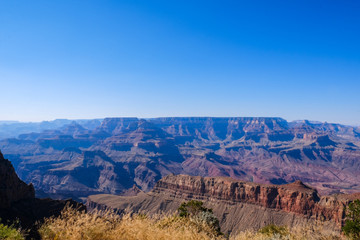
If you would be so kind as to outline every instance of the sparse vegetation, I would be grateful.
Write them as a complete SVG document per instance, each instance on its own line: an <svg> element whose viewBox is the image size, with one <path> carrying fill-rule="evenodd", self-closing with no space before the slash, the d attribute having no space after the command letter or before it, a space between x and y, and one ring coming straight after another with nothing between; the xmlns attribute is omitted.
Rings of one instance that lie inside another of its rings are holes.
<svg viewBox="0 0 360 240"><path fill-rule="evenodd" d="M271 224L262 228L258 231L259 233L268 236L276 236L283 237L289 235L289 231L287 227L283 226L278 226Z"/></svg>
<svg viewBox="0 0 360 240"><path fill-rule="evenodd" d="M205 207L203 206L203 202L199 201L192 200L187 202L182 203L178 209L179 216L186 219L191 222L196 226L201 227L206 226L206 228L210 228L211 229L210 234L210 236L218 236L222 235L220 228L219 220L217 218L213 213L213 210Z"/></svg>
<svg viewBox="0 0 360 240"><path fill-rule="evenodd" d="M241 232L234 237L229 239L234 240L337 240L346 239L339 235L335 235L331 233L324 232L320 227L313 226L299 227L290 229L284 226L269 225L262 228L258 231L249 230L247 231Z"/></svg>
<svg viewBox="0 0 360 240"><path fill-rule="evenodd" d="M203 205L203 202L194 200L193 200L186 202L182 203L178 209L179 215L181 217L189 217L194 216L201 212L211 212L212 214L212 209L205 208Z"/></svg>
<svg viewBox="0 0 360 240"><path fill-rule="evenodd" d="M346 219L344 227L342 229L345 235L349 237L351 239L359 240L360 238L360 200L355 200L354 202L350 203L347 209Z"/></svg>
<svg viewBox="0 0 360 240"><path fill-rule="evenodd" d="M9 226L1 223L0 226L0 239L3 240L24 240L24 237L20 230L19 230L12 225Z"/></svg>
<svg viewBox="0 0 360 240"><path fill-rule="evenodd" d="M139 214L119 216L111 211L97 211L90 213L80 212L70 208L65 209L59 217L47 219L41 227L39 231L43 240L136 240L166 240L170 239L175 240L226 240L224 239L236 240L334 240L345 239L338 235L334 235L328 234L321 229L313 226L308 226L304 228L298 228L290 229L284 226L269 225L257 231L244 231L227 238L222 235L215 234L213 227L205 221L196 218L192 218L191 215L198 216L198 214L208 214L213 212L204 209L203 205L197 202L188 203L181 204L189 214L180 216L181 210L178 214L172 215L159 215L150 217L144 214ZM192 211L197 208L199 211Z"/></svg>
<svg viewBox="0 0 360 240"><path fill-rule="evenodd" d="M131 240L153 240L157 239L161 240L174 239L183 240L188 239L192 240L203 239L217 239L211 235L212 229L204 224L201 226L197 225L185 218L174 215L170 216L154 217L148 217L145 215L132 215L128 214L122 217L110 211L103 212L99 211L91 213L80 212L70 208L66 208L62 213L60 217L47 219L39 231L42 239L47 240L124 240L122 239Z"/></svg>

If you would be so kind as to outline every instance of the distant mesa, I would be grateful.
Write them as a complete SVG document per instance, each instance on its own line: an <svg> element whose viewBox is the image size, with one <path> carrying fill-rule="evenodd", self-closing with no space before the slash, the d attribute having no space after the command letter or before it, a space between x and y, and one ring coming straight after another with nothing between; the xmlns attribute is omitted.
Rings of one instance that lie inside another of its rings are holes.
<svg viewBox="0 0 360 240"><path fill-rule="evenodd" d="M308 121L288 122L281 118L253 117L168 117L147 119L131 118L107 118L99 120L59 120L52 122L45 122L32 127L29 133L22 131L21 136L0 140L0 148L7 158L11 159L18 175L27 183L32 183L38 194L59 199L72 198L83 202L90 194L124 194L135 185L142 191L149 192L161 178L170 174L183 174L206 177L220 176L266 184L285 184L300 180L306 185L316 188L322 194L360 192L360 132L358 128L337 124ZM12 125L8 124L6 128L0 127L0 133L9 130ZM23 125L24 129L29 129L29 125Z"/></svg>
<svg viewBox="0 0 360 240"><path fill-rule="evenodd" d="M311 188L298 180L290 184L280 185L259 184L222 177L204 177L181 175L168 175L157 182L154 188L149 193L139 192L136 196L132 195L128 197L104 194L88 196L87 205L89 209L101 209L110 207L121 213L126 212L134 212L152 214L157 214L162 212L169 213L176 211L180 204L185 201L194 200L203 201L206 207L213 209L215 214L220 221L222 231L228 233L260 228L270 224L281 225L286 225L290 227L321 224L324 230L331 232L338 233L344 221L345 206L358 195L348 195L320 196L316 189Z"/></svg>

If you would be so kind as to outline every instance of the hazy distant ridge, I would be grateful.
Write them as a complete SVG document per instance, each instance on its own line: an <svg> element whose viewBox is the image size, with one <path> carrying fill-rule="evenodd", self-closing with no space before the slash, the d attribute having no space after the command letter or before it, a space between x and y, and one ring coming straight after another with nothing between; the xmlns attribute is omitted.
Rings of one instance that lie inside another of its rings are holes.
<svg viewBox="0 0 360 240"><path fill-rule="evenodd" d="M83 198L90 194L105 193L119 194L135 185L148 192L160 178L172 173L205 176L227 176L248 181L263 183L282 184L300 180L316 188L322 193L342 192L347 193L360 191L360 132L359 128L337 124L302 121L288 122L282 118L246 117L215 118L211 117L169 117L148 119L130 118L107 118L102 121L96 120L73 121L58 128L41 132L23 133L17 138L0 140L0 149L13 163L20 177L27 182L32 182L40 194L61 198L68 197Z"/></svg>

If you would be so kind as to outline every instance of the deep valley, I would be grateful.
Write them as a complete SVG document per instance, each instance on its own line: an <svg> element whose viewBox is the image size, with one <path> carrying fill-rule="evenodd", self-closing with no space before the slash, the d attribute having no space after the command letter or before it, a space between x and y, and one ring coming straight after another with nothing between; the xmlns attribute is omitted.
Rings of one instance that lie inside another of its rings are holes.
<svg viewBox="0 0 360 240"><path fill-rule="evenodd" d="M157 118L149 119L127 118L107 118L101 121L68 122L60 127L39 132L23 133L15 138L5 138L0 141L0 148L6 157L12 161L17 173L25 182L33 184L39 197L49 196L58 199L71 198L84 201L87 196L94 194L121 194L135 186L144 191L150 191L161 178L170 174L183 174L206 177L221 176L258 183L285 184L300 180L309 186L317 188L320 194L360 192L360 128L336 124L303 121L289 122L280 118L209 118L191 117L187 118Z"/></svg>

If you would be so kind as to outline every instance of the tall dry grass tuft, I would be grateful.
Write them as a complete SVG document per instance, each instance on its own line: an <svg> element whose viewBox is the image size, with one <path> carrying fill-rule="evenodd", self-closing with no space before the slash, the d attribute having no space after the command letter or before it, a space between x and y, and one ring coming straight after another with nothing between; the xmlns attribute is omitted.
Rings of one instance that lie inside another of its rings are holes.
<svg viewBox="0 0 360 240"><path fill-rule="evenodd" d="M286 227L282 227L271 225L273 226L268 226L263 228L258 231L250 230L241 232L230 240L343 240L347 239L347 238L338 234L336 235L323 230L321 226L313 226L309 225L305 227L295 227L290 230Z"/></svg>
<svg viewBox="0 0 360 240"><path fill-rule="evenodd" d="M67 208L62 213L60 217L47 219L41 227L39 231L43 240L166 240L170 239L177 240L208 240L212 239L223 240L227 239L234 240L335 240L346 239L338 235L333 235L324 231L319 226L312 226L293 228L290 230L286 227L273 226L268 226L258 231L245 231L229 238L222 236L218 236L212 227L197 219L186 218L175 215L160 215L149 217L143 214L133 215L128 214L121 217L112 211L97 211L90 213L80 212L71 208Z"/></svg>
<svg viewBox="0 0 360 240"><path fill-rule="evenodd" d="M136 215L132 216L129 214L121 217L110 211L97 211L90 213L80 212L70 208L66 208L62 213L60 217L47 219L39 230L42 239L47 240L136 240L166 240L170 239L179 240L197 240L220 239L219 237L215 237L211 228L205 225L197 224L193 222L177 216L165 216L160 219L147 217L144 215Z"/></svg>

